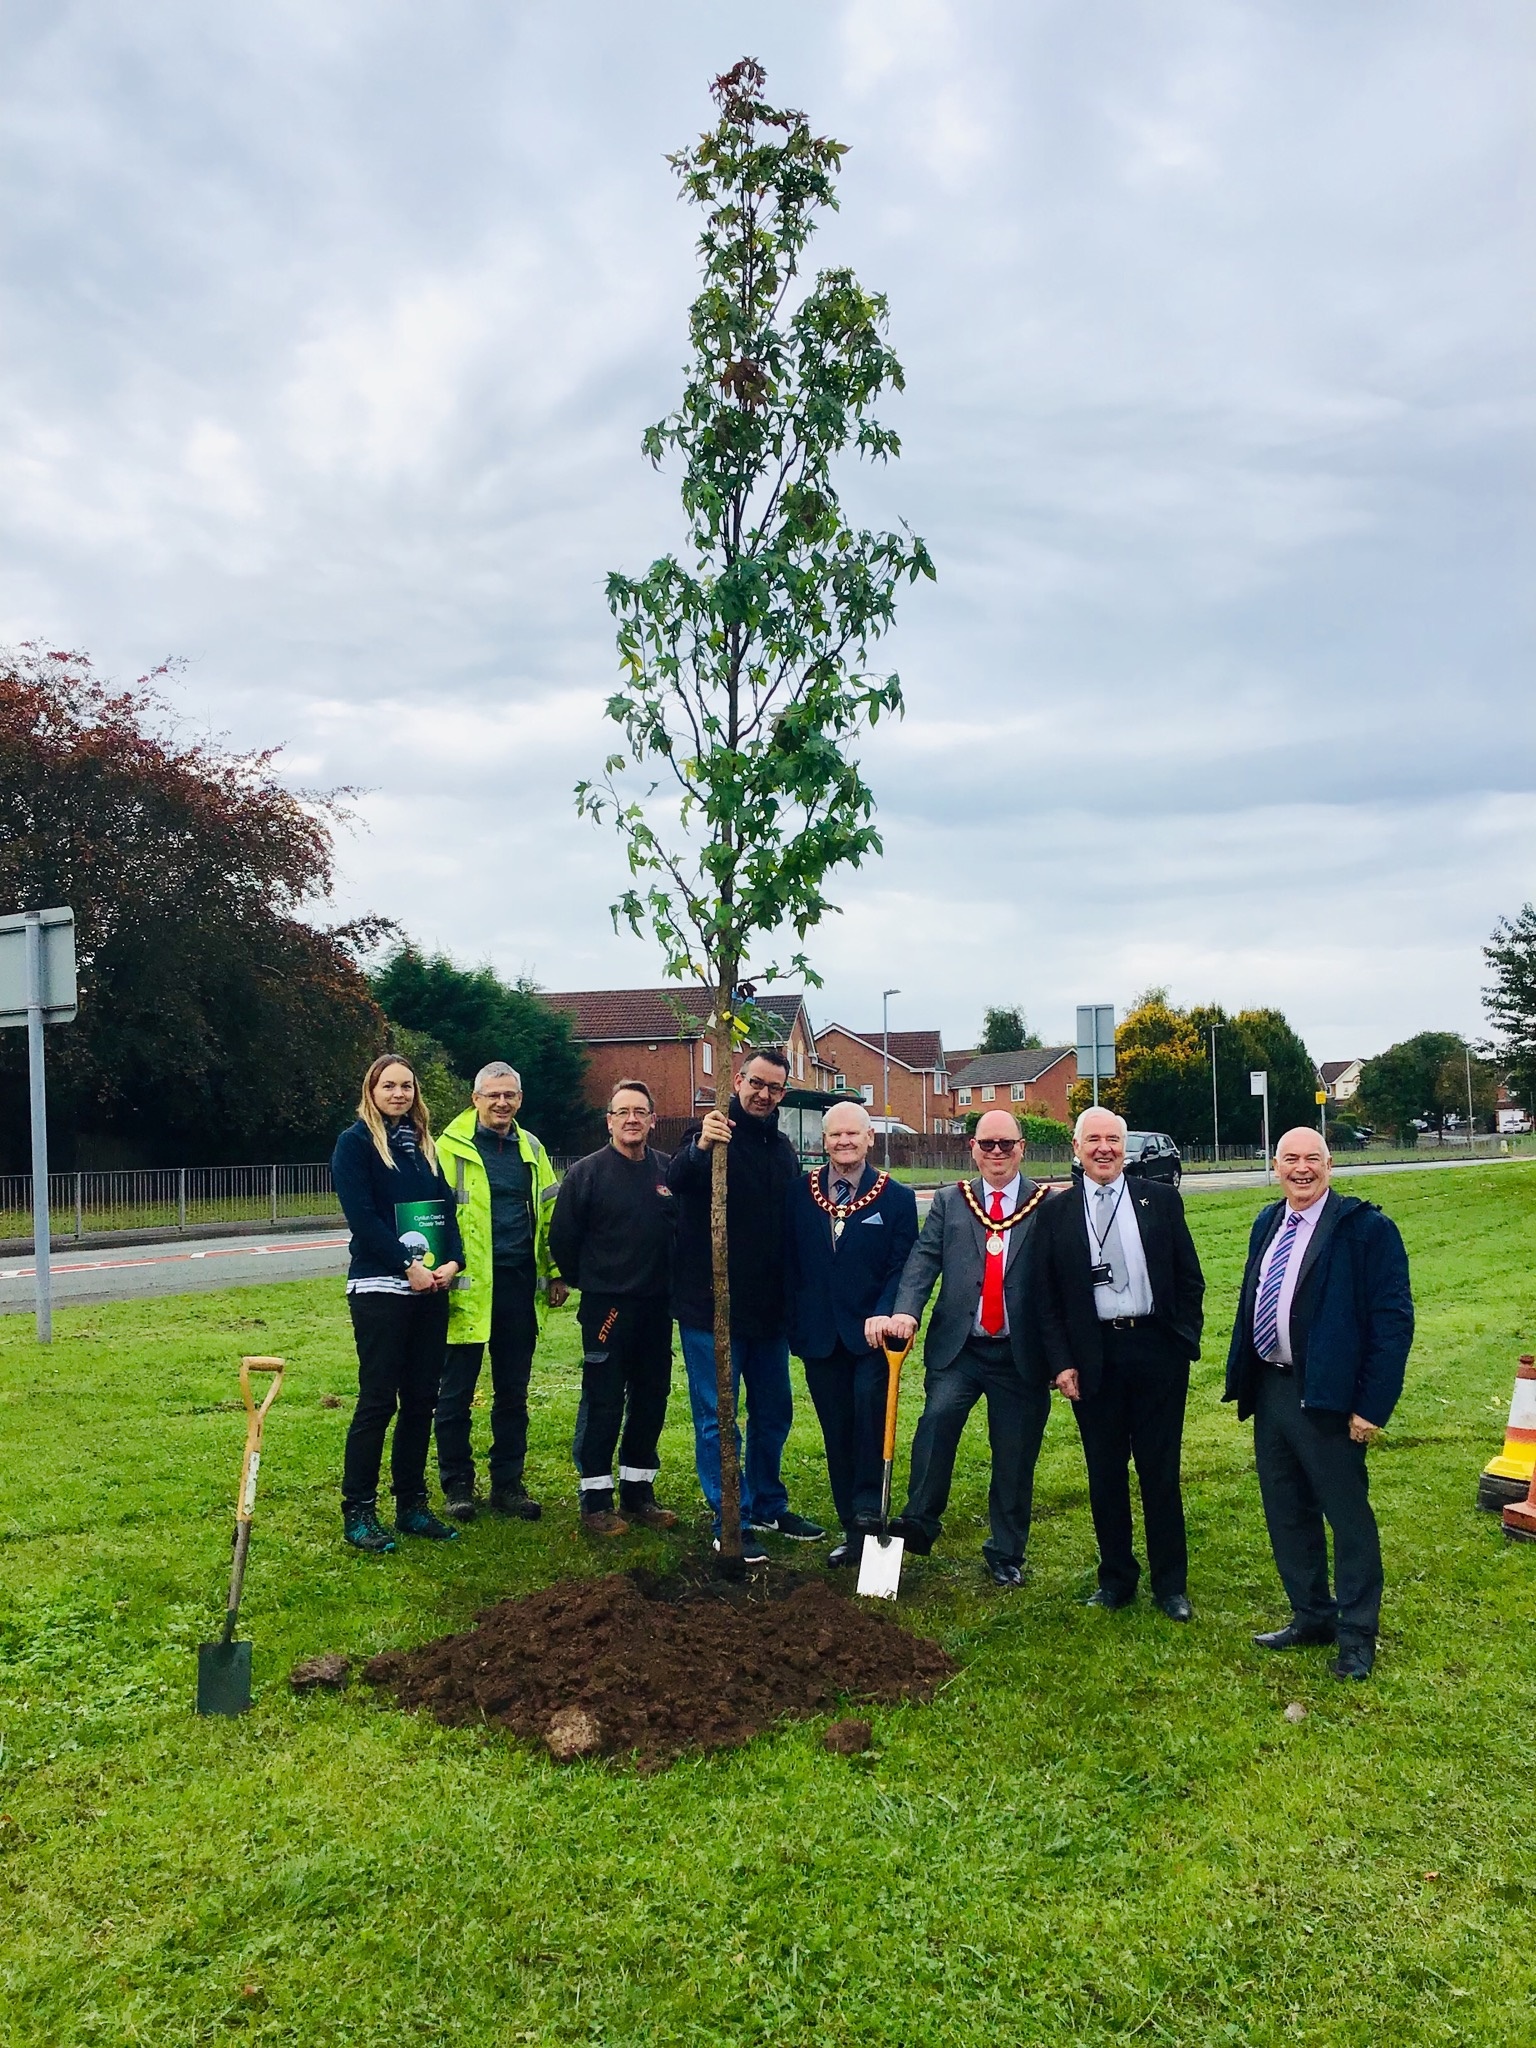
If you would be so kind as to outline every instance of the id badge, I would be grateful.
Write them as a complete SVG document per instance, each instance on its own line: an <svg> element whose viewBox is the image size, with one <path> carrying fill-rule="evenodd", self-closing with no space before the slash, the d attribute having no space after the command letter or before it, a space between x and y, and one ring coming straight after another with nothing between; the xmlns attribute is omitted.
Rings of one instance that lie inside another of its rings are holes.
<svg viewBox="0 0 1536 2048"><path fill-rule="evenodd" d="M1090 1271L1093 1286L1111 1286L1113 1282L1113 1268L1109 1262L1101 1262L1091 1266Z"/></svg>

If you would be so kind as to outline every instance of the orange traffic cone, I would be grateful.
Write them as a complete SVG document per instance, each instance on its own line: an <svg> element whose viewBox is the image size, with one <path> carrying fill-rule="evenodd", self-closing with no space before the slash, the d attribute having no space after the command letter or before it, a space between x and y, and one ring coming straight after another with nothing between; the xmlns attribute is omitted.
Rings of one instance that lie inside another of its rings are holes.
<svg viewBox="0 0 1536 2048"><path fill-rule="evenodd" d="M1478 1486L1478 1507L1495 1512L1511 1504L1523 1505L1536 1474L1536 1356L1527 1354L1520 1357L1510 1409L1503 1452L1485 1467Z"/></svg>
<svg viewBox="0 0 1536 2048"><path fill-rule="evenodd" d="M1503 1512L1503 1522L1506 1538L1536 1543L1536 1476L1534 1474L1528 1495L1524 1503L1514 1503L1506 1506Z"/></svg>

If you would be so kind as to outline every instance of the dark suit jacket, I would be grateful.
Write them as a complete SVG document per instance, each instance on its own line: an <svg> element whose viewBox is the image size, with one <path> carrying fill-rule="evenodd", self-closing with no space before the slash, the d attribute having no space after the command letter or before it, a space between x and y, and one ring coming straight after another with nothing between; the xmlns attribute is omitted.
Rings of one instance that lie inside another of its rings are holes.
<svg viewBox="0 0 1536 2048"><path fill-rule="evenodd" d="M1102 1377L1103 1345L1090 1271L1093 1259L1081 1184L1075 1177L1068 1191L1048 1199L1036 1229L1037 1285L1033 1302L1051 1378L1073 1367L1079 1372L1081 1393L1088 1398L1098 1391ZM1141 1240L1153 1297L1155 1322L1162 1326L1184 1357L1199 1358L1205 1282L1178 1191L1164 1184L1132 1177L1125 1182L1124 1204L1130 1208Z"/></svg>
<svg viewBox="0 0 1536 2048"><path fill-rule="evenodd" d="M928 1216L900 1279L893 1311L920 1318L936 1282L940 1293L924 1342L925 1370L942 1370L952 1363L972 1335L981 1297L986 1258L984 1225L971 1213L958 1184L937 1189ZM1004 1294L1014 1364L1026 1375L1038 1374L1045 1365L1028 1299L1032 1286L1032 1243L1043 1205L1006 1235ZM1036 1183L1023 1177L1019 1197L1021 1206L1036 1192ZM987 1190L979 1177L970 1182L973 1194L983 1203Z"/></svg>
<svg viewBox="0 0 1536 2048"><path fill-rule="evenodd" d="M863 1325L868 1317L892 1313L899 1279L917 1236L917 1207L912 1189L889 1179L875 1204L846 1220L841 1238L834 1240L832 1220L813 1200L809 1183L814 1178L826 1193L828 1168L820 1168L813 1176L800 1175L789 1190L785 1226L785 1278L790 1349L800 1358L828 1358L840 1343L857 1355L867 1351ZM878 1176L866 1165L855 1191L856 1200L874 1186Z"/></svg>
<svg viewBox="0 0 1536 2048"><path fill-rule="evenodd" d="M1293 1298L1290 1325L1293 1369L1299 1377L1303 1407L1360 1416L1383 1427L1400 1397L1415 1325L1407 1254L1397 1226L1374 1204L1330 1191L1305 1253ZM1258 1374L1274 1369L1258 1358L1252 1335L1259 1276L1265 1250L1283 1221L1286 1204L1267 1205L1254 1222L1229 1354L1224 1399L1237 1401L1240 1420L1252 1413Z"/></svg>

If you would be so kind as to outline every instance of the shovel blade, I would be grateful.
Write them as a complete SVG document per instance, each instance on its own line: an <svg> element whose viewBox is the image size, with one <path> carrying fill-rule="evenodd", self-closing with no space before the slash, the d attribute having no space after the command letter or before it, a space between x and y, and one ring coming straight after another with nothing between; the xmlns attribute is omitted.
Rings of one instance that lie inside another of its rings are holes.
<svg viewBox="0 0 1536 2048"><path fill-rule="evenodd" d="M249 1710L252 1704L251 1676L252 1670L250 1641L205 1643L199 1646L196 1712L200 1715L236 1716Z"/></svg>
<svg viewBox="0 0 1536 2048"><path fill-rule="evenodd" d="M904 1538L891 1536L883 1538L872 1533L864 1537L856 1591L861 1596L895 1600L898 1594L904 1546Z"/></svg>

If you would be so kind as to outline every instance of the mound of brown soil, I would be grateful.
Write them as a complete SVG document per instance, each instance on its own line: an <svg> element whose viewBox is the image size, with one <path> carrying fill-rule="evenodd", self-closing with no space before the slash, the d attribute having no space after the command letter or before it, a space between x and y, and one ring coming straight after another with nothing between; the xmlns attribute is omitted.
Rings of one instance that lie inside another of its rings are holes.
<svg viewBox="0 0 1536 2048"><path fill-rule="evenodd" d="M770 1597L719 1597L709 1588L667 1585L617 1574L593 1581L565 1583L484 1610L471 1632L373 1658L363 1674L409 1708L426 1707L444 1725L494 1724L549 1745L556 1755L633 1753L642 1767L655 1767L684 1751L739 1745L781 1718L816 1716L846 1697L885 1702L927 1698L958 1667L936 1643L912 1636L888 1617L811 1579Z"/></svg>

